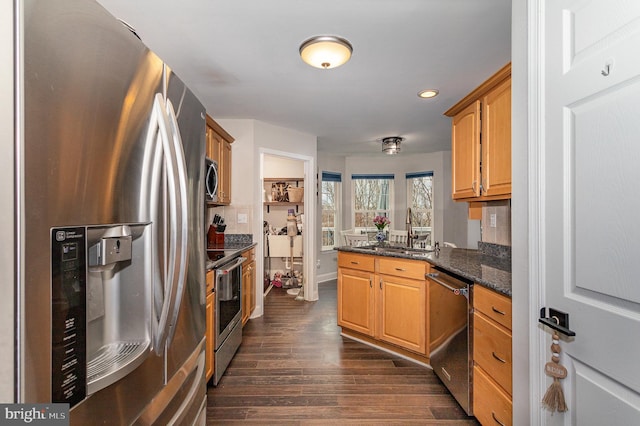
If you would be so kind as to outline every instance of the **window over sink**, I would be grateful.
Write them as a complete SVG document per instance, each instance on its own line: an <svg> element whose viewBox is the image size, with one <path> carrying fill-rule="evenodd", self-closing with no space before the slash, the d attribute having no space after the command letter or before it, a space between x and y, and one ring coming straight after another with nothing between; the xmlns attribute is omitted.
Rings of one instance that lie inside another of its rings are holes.
<svg viewBox="0 0 640 426"><path fill-rule="evenodd" d="M424 240L426 245L430 245L433 223L433 211L434 207L433 186L433 171L406 173L407 191L407 207L411 208L412 216L412 231L419 236L420 240Z"/></svg>
<svg viewBox="0 0 640 426"><path fill-rule="evenodd" d="M376 229L372 220L377 216L385 216L392 220L393 192L393 186L394 174L352 174L352 210L354 215L353 220L354 226L356 231L367 232L375 232Z"/></svg>

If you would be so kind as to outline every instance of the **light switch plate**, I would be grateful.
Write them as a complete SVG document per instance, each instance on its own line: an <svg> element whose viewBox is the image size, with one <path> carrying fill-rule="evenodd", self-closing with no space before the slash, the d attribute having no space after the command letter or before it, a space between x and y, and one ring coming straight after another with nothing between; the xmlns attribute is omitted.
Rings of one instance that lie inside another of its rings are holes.
<svg viewBox="0 0 640 426"><path fill-rule="evenodd" d="M248 214L238 213L237 218L237 223L240 224L244 224L248 223Z"/></svg>
<svg viewBox="0 0 640 426"><path fill-rule="evenodd" d="M495 228L497 225L497 216L495 213L491 213L493 214L490 214L490 227Z"/></svg>

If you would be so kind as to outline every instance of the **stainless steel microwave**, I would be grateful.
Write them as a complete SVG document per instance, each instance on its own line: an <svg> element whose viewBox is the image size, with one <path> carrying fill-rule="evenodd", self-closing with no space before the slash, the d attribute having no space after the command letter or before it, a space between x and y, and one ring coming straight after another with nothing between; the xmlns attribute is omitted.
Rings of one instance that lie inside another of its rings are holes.
<svg viewBox="0 0 640 426"><path fill-rule="evenodd" d="M205 198L206 202L218 202L218 163L214 160L205 157Z"/></svg>

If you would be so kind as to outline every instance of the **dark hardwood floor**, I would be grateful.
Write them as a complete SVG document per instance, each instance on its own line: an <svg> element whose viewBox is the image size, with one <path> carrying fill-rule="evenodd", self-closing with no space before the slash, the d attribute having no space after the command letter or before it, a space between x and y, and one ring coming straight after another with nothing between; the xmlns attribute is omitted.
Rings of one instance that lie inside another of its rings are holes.
<svg viewBox="0 0 640 426"><path fill-rule="evenodd" d="M336 323L336 281L319 284L320 298L318 302L296 301L282 289L274 288L265 299L265 316L249 321L243 331L243 343L217 387L208 387L207 425L232 423L292 425L311 424L380 424L477 425L476 419L468 417L430 369L340 336L340 329Z"/></svg>

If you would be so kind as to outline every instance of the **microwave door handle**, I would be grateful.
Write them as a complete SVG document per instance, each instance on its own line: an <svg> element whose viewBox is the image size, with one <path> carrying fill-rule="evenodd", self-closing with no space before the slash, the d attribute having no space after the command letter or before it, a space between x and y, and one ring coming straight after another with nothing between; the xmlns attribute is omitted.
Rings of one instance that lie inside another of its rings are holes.
<svg viewBox="0 0 640 426"><path fill-rule="evenodd" d="M172 306L167 339L167 344L170 344L175 333L175 328L184 292L188 267L187 263L188 241L188 201L186 161L176 115L171 101L167 99L166 104L173 146L171 151L174 156L174 170L177 177L177 184L175 187L175 200L176 222L173 228L176 231L175 236L176 252L175 265L177 274L175 284L175 292L173 293L171 302Z"/></svg>
<svg viewBox="0 0 640 426"><path fill-rule="evenodd" d="M215 184L213 189L212 196L217 196L219 183L219 177L217 163L213 163L211 168L212 168L215 178Z"/></svg>
<svg viewBox="0 0 640 426"><path fill-rule="evenodd" d="M207 173L205 181L207 192L210 197L214 197L217 193L218 183L218 173L217 168L216 168L214 163L212 162L209 166L207 170ZM213 174L214 178L214 187L210 189L209 183L211 174Z"/></svg>

